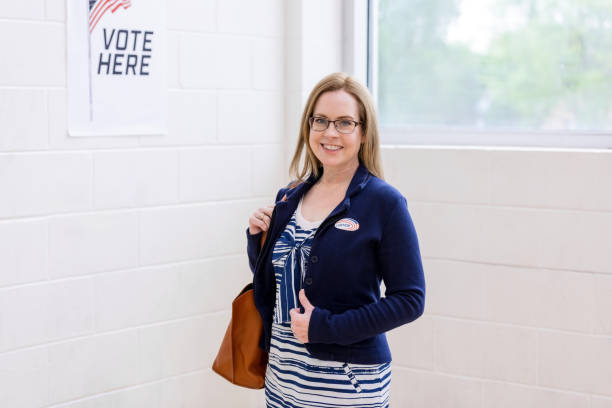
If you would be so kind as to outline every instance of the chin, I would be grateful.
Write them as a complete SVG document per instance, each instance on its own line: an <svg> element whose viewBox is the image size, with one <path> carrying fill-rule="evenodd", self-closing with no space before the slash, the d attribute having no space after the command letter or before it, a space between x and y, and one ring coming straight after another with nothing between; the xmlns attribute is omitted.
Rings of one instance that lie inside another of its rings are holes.
<svg viewBox="0 0 612 408"><path fill-rule="evenodd" d="M341 169L346 167L350 165L352 161L342 160L320 160L320 161L324 167L333 168L337 168Z"/></svg>
<svg viewBox="0 0 612 408"><path fill-rule="evenodd" d="M324 167L328 167L332 168L334 167L343 168L351 164L352 160L344 155L335 157L330 157L319 145L316 149L312 149L315 156Z"/></svg>

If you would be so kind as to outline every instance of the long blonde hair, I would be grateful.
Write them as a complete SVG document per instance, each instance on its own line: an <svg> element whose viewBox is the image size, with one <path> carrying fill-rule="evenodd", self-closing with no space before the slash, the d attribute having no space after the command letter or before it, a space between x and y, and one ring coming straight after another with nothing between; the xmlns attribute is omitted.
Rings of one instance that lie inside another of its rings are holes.
<svg viewBox="0 0 612 408"><path fill-rule="evenodd" d="M358 154L359 159L372 174L383 179L379 142L379 135L377 115L371 95L367 88L356 79L342 72L338 72L327 75L316 84L309 96L302 114L299 135L294 155L289 168L290 177L296 177L298 181L303 181L311 174L319 176L319 168L322 164L314 154L309 144L310 128L308 118L312 115L316 102L322 93L332 91L343 90L355 97L359 107L359 116L365 141L361 144ZM303 147L306 146L304 164L300 167Z"/></svg>

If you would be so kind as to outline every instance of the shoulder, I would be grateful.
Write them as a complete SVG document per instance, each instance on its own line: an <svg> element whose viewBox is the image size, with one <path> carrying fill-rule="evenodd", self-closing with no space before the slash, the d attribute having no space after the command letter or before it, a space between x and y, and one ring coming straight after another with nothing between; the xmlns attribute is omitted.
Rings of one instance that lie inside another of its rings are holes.
<svg viewBox="0 0 612 408"><path fill-rule="evenodd" d="M281 200L283 196L289 192L290 190L294 188L301 183L299 180L293 180L290 182L285 186L279 189L276 196L275 202L277 202Z"/></svg>
<svg viewBox="0 0 612 408"><path fill-rule="evenodd" d="M402 204L407 206L407 200L397 188L385 181L371 174L370 173L370 178L364 190L364 192L368 200L375 200L378 204L379 208L385 212L390 212L397 206Z"/></svg>
<svg viewBox="0 0 612 408"><path fill-rule="evenodd" d="M367 205L370 211L376 214L378 222L383 231L383 235L387 237L386 240L405 240L412 239L415 233L413 221L408 208L408 201L398 189L387 182L379 178L374 176L364 191L369 190L368 204Z"/></svg>

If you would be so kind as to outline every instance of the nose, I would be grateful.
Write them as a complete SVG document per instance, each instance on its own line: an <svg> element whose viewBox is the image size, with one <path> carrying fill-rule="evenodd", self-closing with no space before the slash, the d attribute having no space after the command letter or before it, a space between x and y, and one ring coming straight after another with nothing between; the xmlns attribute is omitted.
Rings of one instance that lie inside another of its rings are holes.
<svg viewBox="0 0 612 408"><path fill-rule="evenodd" d="M329 123L329 126L325 130L323 133L324 136L331 137L339 138L341 134L338 132L335 126L335 123Z"/></svg>

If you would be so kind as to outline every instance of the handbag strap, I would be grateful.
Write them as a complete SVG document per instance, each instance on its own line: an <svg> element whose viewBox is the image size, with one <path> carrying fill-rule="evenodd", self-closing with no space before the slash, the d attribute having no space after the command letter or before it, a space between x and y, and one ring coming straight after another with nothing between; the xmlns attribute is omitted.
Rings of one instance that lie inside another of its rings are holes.
<svg viewBox="0 0 612 408"><path fill-rule="evenodd" d="M260 249L262 249L264 245L265 240L267 235L267 231L263 231L263 233L260 242ZM301 181L297 180L297 181L292 182L289 188L289 190L291 190L301 184ZM287 200L287 196L285 193L283 197L281 200L281 201L285 201Z"/></svg>

